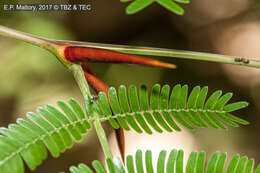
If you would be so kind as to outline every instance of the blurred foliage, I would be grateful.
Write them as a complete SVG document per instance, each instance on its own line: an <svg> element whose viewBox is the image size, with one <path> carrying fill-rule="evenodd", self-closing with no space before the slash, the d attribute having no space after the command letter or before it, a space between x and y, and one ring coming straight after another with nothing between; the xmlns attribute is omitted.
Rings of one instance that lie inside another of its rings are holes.
<svg viewBox="0 0 260 173"><path fill-rule="evenodd" d="M46 74L52 74L61 75L62 71L55 61L51 54L45 50L37 48L33 46L18 41L14 44L10 45L13 41L1 42L0 51L3 52L2 57L1 63L2 71L0 74L0 80L4 81L7 77L13 79L8 82L2 82L0 85L1 89L0 94L9 94L16 91L21 90L18 83L22 83L28 85L25 87L35 88L39 85L39 81L34 81L30 79L35 78L41 78L42 81L47 77ZM56 24L50 22L43 19L32 19L25 22L18 26L19 29L26 31L30 33L51 38L70 38L67 33L63 28ZM13 51L4 51L8 48L7 47ZM43 30L42 28L49 28ZM34 25L36 27L30 27ZM37 25L34 24L37 23Z"/></svg>
<svg viewBox="0 0 260 173"><path fill-rule="evenodd" d="M1 79L0 87L1 88L0 93L2 97L6 97L9 95L13 95L15 94L18 100L16 104L20 105L22 109L29 109L33 103L38 102L40 97L44 98L52 97L53 93L59 89L51 89L45 86L50 86L56 83L64 77L65 77L64 69L61 64L57 61L55 57L45 50L27 44L22 42L11 40L5 41L0 41L0 51L3 52L2 54L0 79ZM26 31L33 34L50 38L59 39L67 39L72 38L71 34L63 28L60 24L48 21L43 18L34 19L26 20L16 26L22 31ZM63 92L66 96L67 90L61 90L61 96ZM37 94L40 90L41 96ZM55 78L52 78L53 74L55 74ZM7 81L6 82L6 78L11 79ZM12 51L4 51L7 49Z"/></svg>

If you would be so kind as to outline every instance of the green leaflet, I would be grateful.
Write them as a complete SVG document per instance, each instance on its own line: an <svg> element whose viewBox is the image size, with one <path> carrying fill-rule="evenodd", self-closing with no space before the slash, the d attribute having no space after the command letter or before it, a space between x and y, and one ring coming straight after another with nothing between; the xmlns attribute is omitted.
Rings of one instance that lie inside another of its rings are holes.
<svg viewBox="0 0 260 173"><path fill-rule="evenodd" d="M189 0L175 0L176 2L185 3L189 3L191 1Z"/></svg>
<svg viewBox="0 0 260 173"><path fill-rule="evenodd" d="M115 88L109 88L109 101L104 92L99 93L99 104L103 113L100 117L102 121L109 120L110 124L115 128L121 127L126 130L132 129L139 133L145 132L146 133L151 134L153 130L160 132L167 131L171 132L175 130L180 131L182 126L191 130L197 127L202 128L212 127L218 129L228 129L224 124L234 127L238 127L238 124L246 125L248 122L233 115L230 112L241 109L249 104L246 102L239 102L228 104L228 102L232 96L231 92L222 96L222 91L219 90L208 96L208 88L203 86L202 90L199 86L194 87L189 94L187 85L182 86L178 84L171 89L169 85L160 86L158 83L152 87L151 93L149 95L147 87L142 86L138 89L133 85L126 89L126 86L121 85L118 90L118 94ZM114 115L112 116L111 110L113 111ZM108 105L110 101L111 106Z"/></svg>
<svg viewBox="0 0 260 173"><path fill-rule="evenodd" d="M174 2L178 2L181 3L186 4L190 2L189 0L133 0L133 2L132 2L127 6L126 11L127 14L134 14L142 10L155 2L156 2L165 8L174 13L180 15L184 14L184 11L182 7L176 3ZM119 1L124 3L128 2L132 0L121 0Z"/></svg>
<svg viewBox="0 0 260 173"><path fill-rule="evenodd" d="M198 157L198 153L196 152L192 152L190 155L186 168L186 172L193 173L195 173L196 169L197 161Z"/></svg>
<svg viewBox="0 0 260 173"><path fill-rule="evenodd" d="M133 14L138 12L142 10L146 7L150 5L155 1L153 0L136 0L130 4L126 9L126 13L129 14Z"/></svg>
<svg viewBox="0 0 260 173"><path fill-rule="evenodd" d="M101 173L106 173L106 171L99 161L94 161L92 164L92 165L94 168L96 172Z"/></svg>
<svg viewBox="0 0 260 173"><path fill-rule="evenodd" d="M149 149L147 152L146 150L145 157L145 162L146 168L146 172L153 173L154 172L152 162L152 153Z"/></svg>
<svg viewBox="0 0 260 173"><path fill-rule="evenodd" d="M158 3L162 6L174 13L179 15L183 15L184 13L184 12L183 8L176 3L171 0L157 0Z"/></svg>
<svg viewBox="0 0 260 173"><path fill-rule="evenodd" d="M204 169L208 173L224 173L222 172L231 173L254 173L254 159L249 159L245 156L241 157L238 155L233 156L229 162L227 162L227 153L223 153L217 152L213 153L206 165L206 153L203 151L199 152L193 151L189 156L187 164L185 170L183 166L184 164L184 154L183 150L177 150L173 149L167 156L167 152L164 150L161 151L158 157L157 162L153 162L152 153L150 150L146 150L143 157L143 153L140 149L136 152L135 156L129 155L127 156L125 168L120 167L121 170L117 169L118 172L141 173L145 172L150 173L155 173L154 169L158 173L204 173ZM94 168L97 173L114 173L116 169L117 165L122 165L122 162L114 162L110 159L107 159L106 165L107 169L104 168L98 161L94 161L93 165L95 165ZM73 166L69 169L71 173L90 173L90 168L83 164L79 164L78 167ZM259 169L260 165L259 164L255 170L255 173L259 173ZM142 158L145 157L145 159ZM155 163L155 165L152 164Z"/></svg>
<svg viewBox="0 0 260 173"><path fill-rule="evenodd" d="M163 173L165 168L165 162L166 158L165 160L167 152L164 150L160 152L157 162L157 172L159 173Z"/></svg>

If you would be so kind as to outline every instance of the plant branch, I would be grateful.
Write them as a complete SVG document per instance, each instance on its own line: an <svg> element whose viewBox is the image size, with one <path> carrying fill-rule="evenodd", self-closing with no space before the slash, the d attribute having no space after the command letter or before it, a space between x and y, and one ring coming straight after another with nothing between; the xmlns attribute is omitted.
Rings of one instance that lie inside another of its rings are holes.
<svg viewBox="0 0 260 173"><path fill-rule="evenodd" d="M207 61L215 62L226 63L245 66L251 67L260 68L260 60L248 58L243 58L245 61L236 60L237 57L216 54L199 52L170 49L160 48L145 47L137 46L117 45L109 44L95 43L87 42L67 41L55 40L47 39L36 36L5 27L0 25L0 35L6 36L12 38L13 38L27 42L49 50L50 51L59 58L60 61L68 68L71 64L67 63L60 59L58 55L58 48L65 45L68 46L80 46L96 48L101 48L120 52L139 55L146 55L155 56L170 57L183 59L187 59Z"/></svg>
<svg viewBox="0 0 260 173"><path fill-rule="evenodd" d="M64 61L59 55L59 48L61 45L57 42L54 40L44 38L36 36L26 33L15 30L4 26L0 25L0 35L19 40L35 45L48 50L54 54L62 64L64 64L68 69L71 65L71 64Z"/></svg>
<svg viewBox="0 0 260 173"><path fill-rule="evenodd" d="M85 78L84 73L80 65L74 64L69 68L72 70L75 79L84 97L85 102L89 102L89 101L92 96L87 82ZM107 157L112 158L112 153L111 155L110 149L105 132L100 122L98 113L95 110L91 113L93 113L94 121L94 125L100 142L103 150L106 156ZM87 106L87 103L86 104Z"/></svg>
<svg viewBox="0 0 260 173"><path fill-rule="evenodd" d="M107 158L113 158L112 154L111 154L109 145L107 141L107 136L106 138L105 132L101 124L101 121L99 120L99 116L95 111L93 116L96 117L95 122L94 120L94 124L97 134L98 137L104 152Z"/></svg>
<svg viewBox="0 0 260 173"><path fill-rule="evenodd" d="M75 79L80 89L82 94L83 94L85 100L88 99L89 96L91 96L91 93L87 82L85 78L84 73L80 65L76 64L75 64L70 67L70 68L72 71Z"/></svg>
<svg viewBox="0 0 260 173"><path fill-rule="evenodd" d="M198 60L214 62L226 63L251 67L260 68L260 60L251 58L243 58L244 62L235 59L238 58L240 57L237 57L218 54L200 52L188 51L171 49L161 48L145 47L139 46L117 45L111 44L93 43L89 42L61 41L63 43L69 44L75 46L83 46L95 48L99 48L111 50L120 52L125 53L139 55L157 56L166 57L170 57L184 59Z"/></svg>
<svg viewBox="0 0 260 173"><path fill-rule="evenodd" d="M48 40L50 39L43 38L26 33L25 33L6 27L0 25L0 35L6 36L12 38L19 40L26 41L24 42L30 43L34 45L36 45L40 47L48 49L52 49L52 47L57 47L56 44L53 43L53 40Z"/></svg>

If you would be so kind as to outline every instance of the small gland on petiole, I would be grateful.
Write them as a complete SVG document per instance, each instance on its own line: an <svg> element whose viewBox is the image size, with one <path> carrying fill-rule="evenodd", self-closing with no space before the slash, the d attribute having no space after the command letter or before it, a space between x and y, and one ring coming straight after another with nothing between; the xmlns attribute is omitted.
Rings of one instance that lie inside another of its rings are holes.
<svg viewBox="0 0 260 173"><path fill-rule="evenodd" d="M234 59L235 62L240 62L245 64L249 64L250 61L248 60L250 59L237 57L235 58Z"/></svg>
<svg viewBox="0 0 260 173"><path fill-rule="evenodd" d="M249 59L245 59L244 57L243 62L245 64L249 64L250 60L249 62Z"/></svg>
<svg viewBox="0 0 260 173"><path fill-rule="evenodd" d="M99 97L97 96L91 96L90 100L90 104L92 104L97 100L98 100Z"/></svg>

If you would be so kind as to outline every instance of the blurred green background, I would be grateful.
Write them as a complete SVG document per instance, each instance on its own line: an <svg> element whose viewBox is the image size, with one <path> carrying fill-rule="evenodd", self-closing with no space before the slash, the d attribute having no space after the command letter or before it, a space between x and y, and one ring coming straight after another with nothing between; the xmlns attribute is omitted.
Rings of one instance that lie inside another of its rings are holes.
<svg viewBox="0 0 260 173"><path fill-rule="evenodd" d="M72 40L117 44L148 46L188 50L209 52L260 59L260 13L257 2L250 0L220 0L216 1L200 0L191 0L190 4L184 6L185 16L178 16L155 4L134 15L125 15L125 5L118 0L92 0L93 12L11 12L3 11L2 5L10 3L39 3L39 0L4 0L1 4L0 24L33 34L53 39ZM102 79L110 86L117 87L121 84L129 85L134 84L138 86L145 84L149 87L156 83L173 85L178 83L187 84L191 87L198 85L203 86L208 85L211 93L217 89L234 93L233 101L244 100L250 102L250 106L236 114L249 121L250 125L237 128L231 128L227 131L211 129L199 129L192 132L188 131L159 134L153 136L130 133L126 133L127 153L133 154L137 148L158 150L164 149L181 148L188 153L193 150L206 150L209 155L215 151L228 152L230 156L236 153L256 158L256 163L260 162L259 138L260 122L260 70L256 69L224 64L184 60L172 58L149 57L176 64L179 67L175 70L128 65L90 64ZM12 39L0 37L0 125L6 127L10 123L14 123L18 117L23 117L27 111L34 111L38 107L49 103L54 104L58 100L67 100L72 97L82 102L82 98L72 75L48 52L37 47ZM90 165L91 161L96 159L103 160L103 154L94 132L87 134L82 143L74 145L74 147L64 153L57 159L49 157L35 172L48 172L68 171L69 166L82 162ZM114 136L112 129L106 124L111 146L118 155ZM73 1L65 0L44 0L43 3L73 3ZM75 1L78 3L86 1Z"/></svg>

